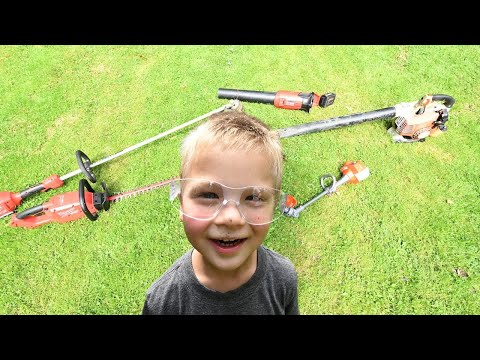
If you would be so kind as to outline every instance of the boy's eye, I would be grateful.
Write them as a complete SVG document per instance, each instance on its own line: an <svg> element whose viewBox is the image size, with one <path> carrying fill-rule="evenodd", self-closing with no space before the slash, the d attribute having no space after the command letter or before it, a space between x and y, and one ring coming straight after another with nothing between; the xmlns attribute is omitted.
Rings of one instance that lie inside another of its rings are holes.
<svg viewBox="0 0 480 360"><path fill-rule="evenodd" d="M248 196L244 199L247 201L255 201L253 202L263 201L262 197L261 196L256 194L253 194Z"/></svg>
<svg viewBox="0 0 480 360"><path fill-rule="evenodd" d="M219 198L217 194L212 192L203 192L198 195L199 198L208 199L217 199Z"/></svg>

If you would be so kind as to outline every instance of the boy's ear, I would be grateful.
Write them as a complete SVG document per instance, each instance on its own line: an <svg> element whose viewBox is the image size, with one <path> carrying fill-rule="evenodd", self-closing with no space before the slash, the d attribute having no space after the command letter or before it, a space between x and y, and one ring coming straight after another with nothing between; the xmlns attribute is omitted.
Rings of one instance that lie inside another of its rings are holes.
<svg viewBox="0 0 480 360"><path fill-rule="evenodd" d="M180 200L180 209L181 211L179 213L179 218L182 223L183 221L183 211L181 197L179 198Z"/></svg>

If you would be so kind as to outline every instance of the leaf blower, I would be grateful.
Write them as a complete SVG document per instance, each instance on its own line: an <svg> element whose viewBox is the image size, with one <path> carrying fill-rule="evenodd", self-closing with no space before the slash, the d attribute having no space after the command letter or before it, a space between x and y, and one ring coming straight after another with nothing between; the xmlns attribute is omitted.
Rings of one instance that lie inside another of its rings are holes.
<svg viewBox="0 0 480 360"><path fill-rule="evenodd" d="M223 99L233 99L248 102L271 104L278 108L294 110L300 110L309 112L312 107L319 106L324 108L333 104L336 95L333 93L328 93L321 95L321 96L312 92L308 93L286 91L268 92L219 88L218 91L218 98Z"/></svg>
<svg viewBox="0 0 480 360"><path fill-rule="evenodd" d="M393 138L394 142L409 143L423 141L429 136L437 136L447 130L446 122L448 121L449 112L455 101L452 96L440 94L426 95L416 102L402 103L387 108L322 120L307 123L277 130L280 138L284 138L329 130L358 124L379 119L394 118L393 126L387 131Z"/></svg>

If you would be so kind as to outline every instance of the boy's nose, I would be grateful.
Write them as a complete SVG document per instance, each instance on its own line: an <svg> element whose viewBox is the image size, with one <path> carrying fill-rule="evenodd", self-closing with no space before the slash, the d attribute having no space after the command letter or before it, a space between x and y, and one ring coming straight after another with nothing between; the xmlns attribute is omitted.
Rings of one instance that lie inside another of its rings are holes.
<svg viewBox="0 0 480 360"><path fill-rule="evenodd" d="M246 222L242 214L241 213L237 202L233 200L225 200L219 212L214 220L216 224L239 225L244 225Z"/></svg>

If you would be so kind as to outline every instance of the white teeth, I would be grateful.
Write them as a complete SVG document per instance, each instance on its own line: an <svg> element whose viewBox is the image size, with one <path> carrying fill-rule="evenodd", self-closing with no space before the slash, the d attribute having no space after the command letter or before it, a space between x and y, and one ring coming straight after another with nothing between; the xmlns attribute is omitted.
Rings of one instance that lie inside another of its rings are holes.
<svg viewBox="0 0 480 360"><path fill-rule="evenodd" d="M243 238L239 239L235 239L221 240L215 240L217 243L223 247L231 247L236 245L243 240L245 239Z"/></svg>

